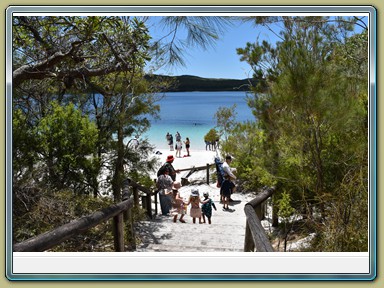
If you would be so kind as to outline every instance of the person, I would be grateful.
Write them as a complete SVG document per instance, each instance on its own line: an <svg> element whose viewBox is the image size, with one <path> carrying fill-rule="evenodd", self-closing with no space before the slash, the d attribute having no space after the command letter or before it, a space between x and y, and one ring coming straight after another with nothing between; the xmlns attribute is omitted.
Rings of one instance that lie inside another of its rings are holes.
<svg viewBox="0 0 384 288"><path fill-rule="evenodd" d="M190 156L190 150L189 152L190 146L190 141L188 137L186 137L186 141L184 141L184 142L186 146L187 156Z"/></svg>
<svg viewBox="0 0 384 288"><path fill-rule="evenodd" d="M176 157L177 157L181 158L182 142L179 140L180 141L176 141L176 146L175 144L176 152Z"/></svg>
<svg viewBox="0 0 384 288"><path fill-rule="evenodd" d="M206 147L205 147L207 151L208 149L207 148L209 148L210 151L211 149L211 142L207 140L205 140Z"/></svg>
<svg viewBox="0 0 384 288"><path fill-rule="evenodd" d="M177 131L175 135L176 141L181 141L181 136L179 132Z"/></svg>
<svg viewBox="0 0 384 288"><path fill-rule="evenodd" d="M167 142L168 146L169 144L170 150L170 151L174 151L173 144L173 137L171 133L170 135L169 131L166 136Z"/></svg>
<svg viewBox="0 0 384 288"><path fill-rule="evenodd" d="M200 199L198 189L196 189L191 191L191 194L187 203L185 204L187 205L191 205L190 212L190 216L192 217L194 225L196 222L196 218L200 219L199 220L199 224L202 224L201 218L202 216L201 212L200 203L203 204L205 203Z"/></svg>
<svg viewBox="0 0 384 288"><path fill-rule="evenodd" d="M175 181L173 184L172 189L173 197L171 214L173 215L173 222L176 222L177 220L178 215L180 215L179 221L182 223L185 223L185 219L184 221L183 219L186 213L185 206L185 202L184 204L183 198L180 197L179 190L181 186L180 182Z"/></svg>
<svg viewBox="0 0 384 288"><path fill-rule="evenodd" d="M224 180L221 185L220 190L221 199L223 204L223 209L224 211L229 210L229 204L231 195L233 190L235 186L235 184L231 181L229 176L225 174L224 179Z"/></svg>
<svg viewBox="0 0 384 288"><path fill-rule="evenodd" d="M212 206L215 210L215 211L217 210L215 205L213 201L209 198L209 194L208 192L204 192L203 194L204 198L202 206L201 208L202 212L203 223L206 223L205 218L206 216L208 220L209 225L210 223L211 225Z"/></svg>
<svg viewBox="0 0 384 288"><path fill-rule="evenodd" d="M160 200L160 204L161 212L163 216L167 216L170 212L170 210L172 206L172 186L174 181L172 179L169 175L168 169L164 169L161 175L159 175L156 182L156 186L159 190L158 191Z"/></svg>
<svg viewBox="0 0 384 288"><path fill-rule="evenodd" d="M175 158L174 159L173 155L168 155L166 161L160 169L159 168L158 176L162 174L162 170L167 170L169 175L172 179L174 181L176 181L176 174L181 172L179 170L179 169L176 170L173 166L172 164Z"/></svg>
<svg viewBox="0 0 384 288"><path fill-rule="evenodd" d="M229 155L227 155L225 159L225 161L222 166L224 171L224 176L229 176L223 181L227 180L232 182L233 184L234 185L229 185L232 187L231 194L235 192L236 187L234 183L234 181L237 179L236 176L232 173L236 171L236 168L231 168L230 165L232 162L232 157ZM229 197L229 201L233 201L230 196ZM224 200L222 196L222 201Z"/></svg>

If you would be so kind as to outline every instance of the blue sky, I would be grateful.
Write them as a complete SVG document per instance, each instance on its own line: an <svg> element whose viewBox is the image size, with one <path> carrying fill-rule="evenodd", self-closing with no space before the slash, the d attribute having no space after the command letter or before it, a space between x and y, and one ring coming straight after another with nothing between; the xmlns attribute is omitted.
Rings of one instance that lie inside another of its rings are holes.
<svg viewBox="0 0 384 288"><path fill-rule="evenodd" d="M201 77L210 78L244 79L252 76L252 72L249 65L245 62L240 62L240 57L236 52L236 48L244 48L247 42L256 42L257 37L261 40L274 41L273 35L267 31L256 28L250 23L239 24L239 25L227 28L227 31L220 35L220 39L216 41L214 47L211 47L206 50L198 47L188 50L185 58L186 66L169 67L155 71L154 74L159 74L176 76L181 75L193 75Z"/></svg>
<svg viewBox="0 0 384 288"><path fill-rule="evenodd" d="M173 76L186 75L192 75L207 78L243 79L252 77L252 71L249 65L245 62L240 62L240 57L236 52L236 48L244 48L247 42L255 43L256 41L260 42L264 40L274 44L277 40L277 36L267 29L260 26L256 27L250 23L240 23L227 28L226 32L220 35L220 39L216 41L215 45L205 50L199 47L195 47L187 50L185 54L185 66L170 67L164 68L154 71L155 74L169 75ZM156 21L158 21L159 17L150 17L150 31L151 35L159 35L163 36L166 32L160 29L160 25L156 25Z"/></svg>

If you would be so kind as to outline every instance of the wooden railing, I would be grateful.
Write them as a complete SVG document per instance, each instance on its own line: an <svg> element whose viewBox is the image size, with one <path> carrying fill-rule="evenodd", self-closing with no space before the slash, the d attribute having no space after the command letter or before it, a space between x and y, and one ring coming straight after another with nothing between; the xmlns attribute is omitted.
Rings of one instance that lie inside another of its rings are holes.
<svg viewBox="0 0 384 288"><path fill-rule="evenodd" d="M157 215L157 190L152 190L137 183L129 179L123 181L122 198L122 202L108 207L44 233L22 242L13 245L13 252L40 252L48 250L54 247L76 235L83 233L103 222L113 218L114 240L115 251L120 252L125 251L124 228L128 230L129 238L133 240L128 243L131 251L136 249L135 240L135 234L132 219L132 207L139 207L141 201L141 206L146 212L148 218L153 219L152 208L152 195L154 198L154 205L155 215ZM179 171L191 171L190 176L194 171L207 170L207 182L209 185L209 169L214 164L207 164L206 166L187 168Z"/></svg>
<svg viewBox="0 0 384 288"><path fill-rule="evenodd" d="M256 198L245 204L244 210L246 217L246 227L244 245L244 252L274 252L271 244L266 234L264 229L261 224L261 220L263 219L264 212L263 210L265 206L264 204L267 199L272 196L275 191L275 187L271 188L268 188L259 194L258 194Z"/></svg>
<svg viewBox="0 0 384 288"><path fill-rule="evenodd" d="M124 234L124 225L128 230L129 238L134 240L128 243L133 250L136 248L134 238L134 233L131 208L135 206L139 207L139 191L144 192L150 201L150 195L154 194L149 189L142 186L127 178L123 183L122 196L123 201L86 216L80 218L71 222L27 240L13 245L13 252L40 252L48 250L54 247L76 235L83 233L103 222L113 218L114 222L114 241L115 251L120 252L125 251Z"/></svg>
<svg viewBox="0 0 384 288"><path fill-rule="evenodd" d="M216 164L211 164L207 163L205 166L193 167L189 168L179 169L179 172L190 171L190 173L188 173L186 177L182 177L181 180L183 186L189 182L184 181L191 175L191 174L197 171L206 170L206 183L209 184L210 182L210 170L211 166L213 166Z"/></svg>

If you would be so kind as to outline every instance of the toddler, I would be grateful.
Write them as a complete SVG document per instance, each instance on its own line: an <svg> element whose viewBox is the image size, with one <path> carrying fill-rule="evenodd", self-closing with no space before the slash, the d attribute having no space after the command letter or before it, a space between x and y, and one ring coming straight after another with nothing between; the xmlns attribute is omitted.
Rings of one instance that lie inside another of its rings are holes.
<svg viewBox="0 0 384 288"><path fill-rule="evenodd" d="M206 223L205 219L205 215L207 217L209 225L210 223L211 225L212 206L215 210L215 211L217 210L215 205L213 201L209 198L209 194L208 192L204 192L203 194L204 198L203 203L201 208L202 210L203 223Z"/></svg>

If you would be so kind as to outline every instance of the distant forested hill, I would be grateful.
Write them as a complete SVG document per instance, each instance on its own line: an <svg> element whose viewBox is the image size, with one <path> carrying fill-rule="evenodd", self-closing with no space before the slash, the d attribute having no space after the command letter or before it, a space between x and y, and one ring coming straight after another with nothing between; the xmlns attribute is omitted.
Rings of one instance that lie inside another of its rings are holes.
<svg viewBox="0 0 384 288"><path fill-rule="evenodd" d="M168 92L173 92L196 91L249 91L251 82L252 80L254 85L254 80L250 79L244 79L240 80L236 79L204 78L189 75L175 76L153 75L148 75L145 77L149 80L154 80L160 78L167 79L172 79L175 83L172 88L168 89Z"/></svg>

